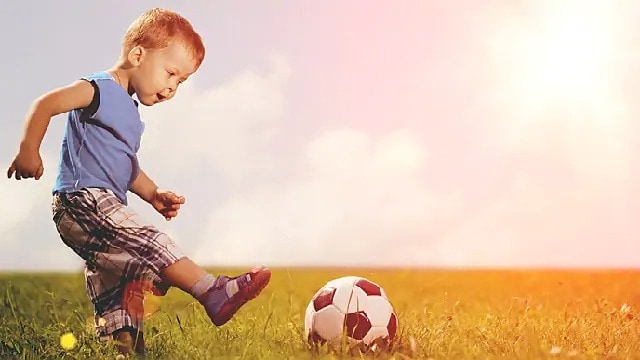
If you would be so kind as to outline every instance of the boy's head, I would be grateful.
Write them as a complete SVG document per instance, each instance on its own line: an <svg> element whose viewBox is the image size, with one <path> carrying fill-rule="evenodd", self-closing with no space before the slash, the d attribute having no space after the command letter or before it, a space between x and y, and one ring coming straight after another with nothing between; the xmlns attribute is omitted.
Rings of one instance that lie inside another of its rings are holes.
<svg viewBox="0 0 640 360"><path fill-rule="evenodd" d="M125 35L123 42L123 53L129 69L129 90L135 92L140 102L145 105L150 106L156 103L168 100L174 96L178 86L199 68L204 58L205 52L203 41L187 19L172 11L157 8L148 11L143 14L131 24Z"/></svg>

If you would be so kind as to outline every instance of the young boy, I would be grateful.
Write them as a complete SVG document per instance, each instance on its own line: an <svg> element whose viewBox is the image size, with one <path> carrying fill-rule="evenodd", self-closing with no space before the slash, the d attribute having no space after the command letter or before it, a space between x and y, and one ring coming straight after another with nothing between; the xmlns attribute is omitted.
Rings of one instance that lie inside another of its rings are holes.
<svg viewBox="0 0 640 360"><path fill-rule="evenodd" d="M53 219L62 241L86 261L85 274L87 293L94 306L97 334L102 339L114 338L120 344L119 351L126 354L133 352L144 354L144 344L141 306L145 291L151 290L163 296L173 285L190 294L202 304L207 314L216 326L224 325L247 301L256 297L268 284L271 274L269 268L259 267L237 277L213 276L187 258L167 235L142 219L127 205L127 192L131 191L150 204L168 221L176 216L185 198L158 187L139 166L137 156L144 125L141 121L133 93L143 105L149 106L172 99L179 85L201 66L205 52L201 38L188 21L177 13L162 9L153 9L145 13L132 23L125 35L119 60L110 70L91 75L40 96L30 108L18 153L7 171L8 178L40 180L44 170L39 149L51 118L57 114L68 113L52 204Z"/></svg>

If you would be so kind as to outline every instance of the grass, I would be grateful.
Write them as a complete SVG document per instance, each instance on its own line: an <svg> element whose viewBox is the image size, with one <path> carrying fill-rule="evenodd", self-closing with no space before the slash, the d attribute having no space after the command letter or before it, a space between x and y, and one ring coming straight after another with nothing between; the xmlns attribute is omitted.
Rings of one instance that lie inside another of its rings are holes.
<svg viewBox="0 0 640 360"><path fill-rule="evenodd" d="M145 333L149 359L321 359L347 357L343 354L312 353L303 336L303 322L306 305L317 289L330 279L346 275L364 276L383 286L394 304L400 322L398 343L390 353L364 356L364 358L431 359L553 358L565 359L605 359L632 358L640 353L640 322L635 316L640 303L637 287L640 271L521 271L362 269L275 269L271 284L259 298L247 304L231 322L220 328L211 325L203 310L181 291L174 289L161 299L160 310L147 319ZM111 346L97 343L90 325L92 310L85 295L82 274L1 274L0 282L0 359L115 359L116 354ZM66 351L60 346L60 335L71 331L79 341L74 349ZM227 273L234 274L241 270L226 269Z"/></svg>

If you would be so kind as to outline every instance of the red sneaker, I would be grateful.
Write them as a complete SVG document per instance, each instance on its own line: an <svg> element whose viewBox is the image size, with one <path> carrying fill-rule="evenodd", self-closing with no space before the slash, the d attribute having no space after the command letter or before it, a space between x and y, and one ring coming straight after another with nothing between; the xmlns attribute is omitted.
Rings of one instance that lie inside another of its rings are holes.
<svg viewBox="0 0 640 360"><path fill-rule="evenodd" d="M271 276L271 270L265 267L257 267L248 272L232 278L222 275L217 278L214 285L204 294L198 299L205 309L207 314L215 325L219 326L223 325L231 319L240 308L250 300L255 299L269 283Z"/></svg>

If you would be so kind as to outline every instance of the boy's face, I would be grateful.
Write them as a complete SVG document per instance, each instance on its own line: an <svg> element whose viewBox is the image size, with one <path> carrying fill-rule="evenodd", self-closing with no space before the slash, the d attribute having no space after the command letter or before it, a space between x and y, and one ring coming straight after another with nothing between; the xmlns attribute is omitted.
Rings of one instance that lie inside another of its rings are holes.
<svg viewBox="0 0 640 360"><path fill-rule="evenodd" d="M131 84L140 102L147 106L151 106L157 103L171 99L175 94L180 83L184 81L197 70L195 61L188 50L178 41L172 41L167 47L159 49L149 49L151 50L138 49L140 52L138 57L134 58L132 62L137 69L131 79Z"/></svg>

